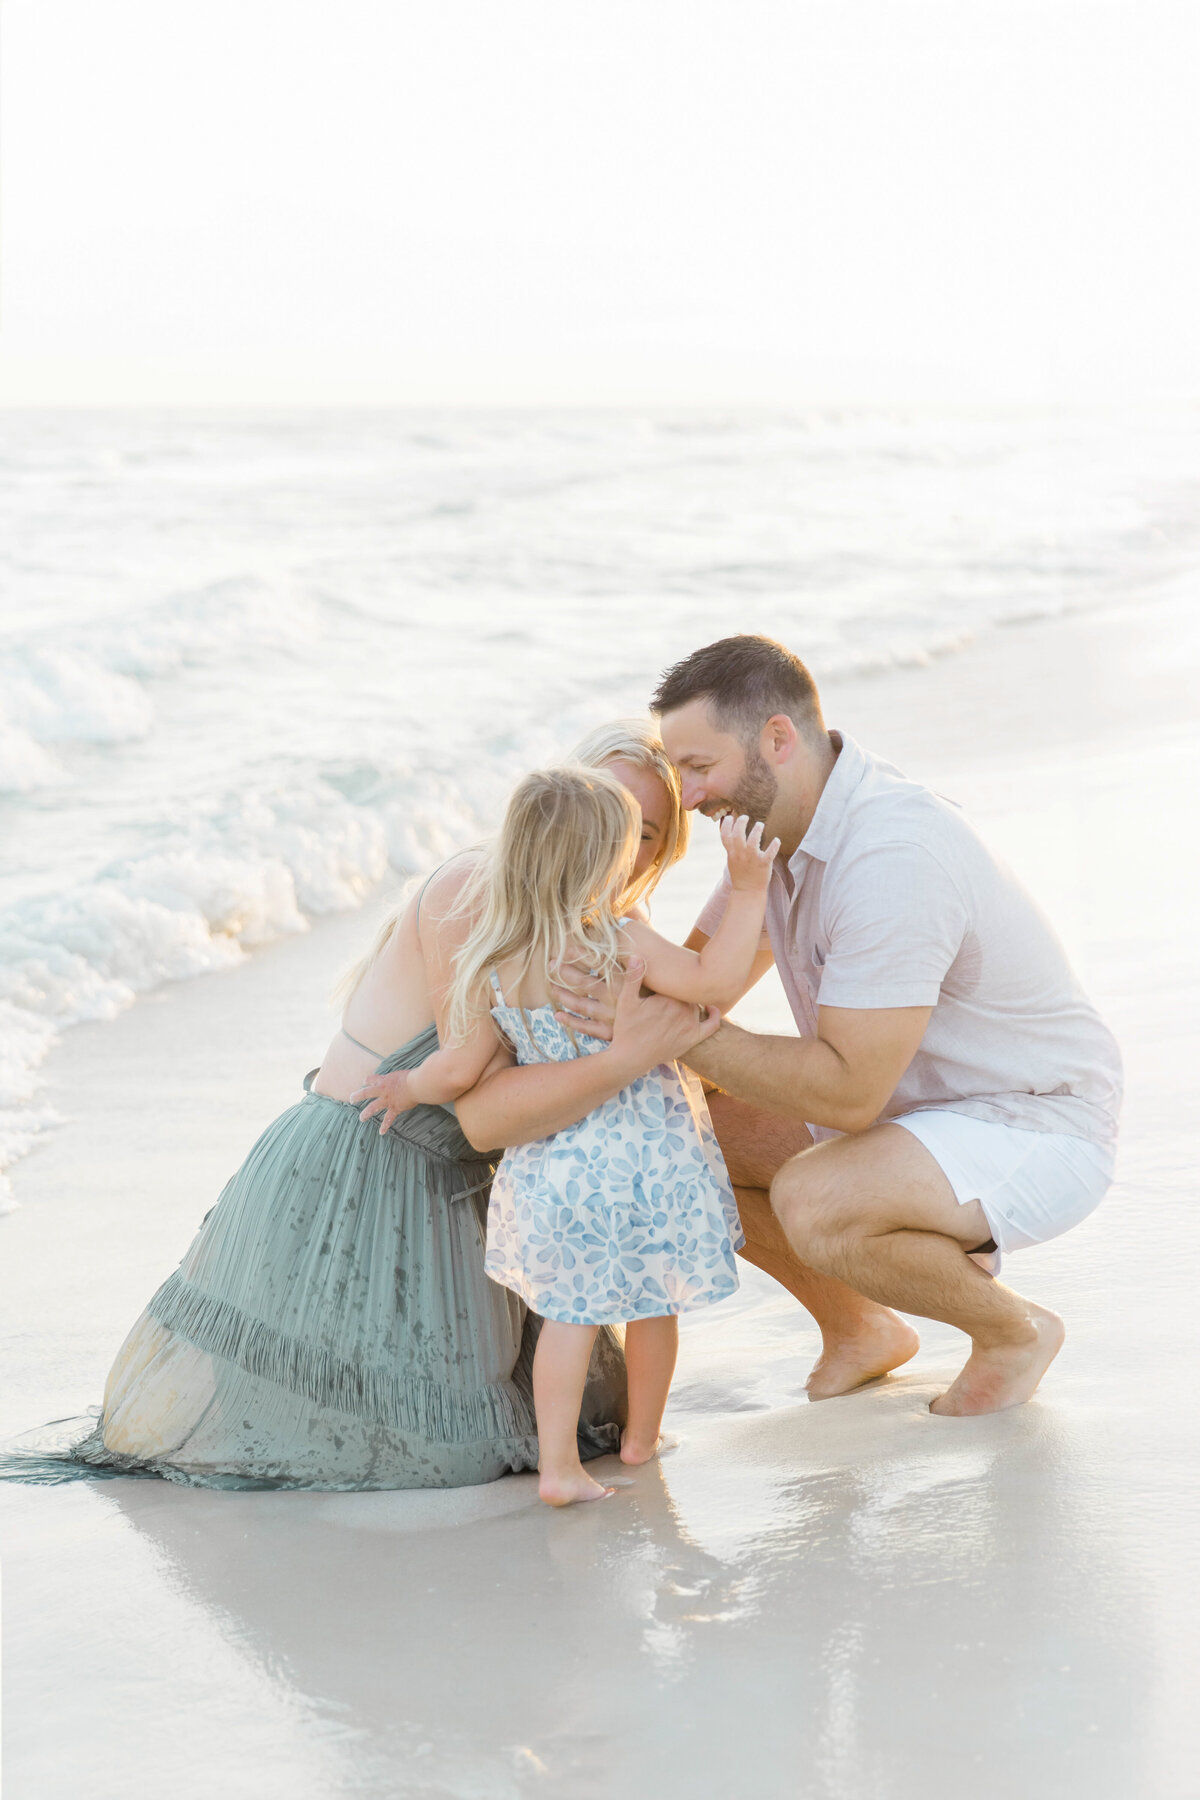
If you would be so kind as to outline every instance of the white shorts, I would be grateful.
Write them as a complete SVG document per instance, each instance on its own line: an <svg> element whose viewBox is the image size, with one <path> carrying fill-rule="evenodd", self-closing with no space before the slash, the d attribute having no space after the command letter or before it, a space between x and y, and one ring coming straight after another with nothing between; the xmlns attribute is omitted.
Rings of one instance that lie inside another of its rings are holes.
<svg viewBox="0 0 1200 1800"><path fill-rule="evenodd" d="M978 1200L999 1251L1008 1252L1046 1242L1081 1222L1097 1207L1111 1183L1116 1150L1069 1134L1031 1131L933 1107L886 1121L904 1127L921 1141L943 1170L961 1206Z"/></svg>

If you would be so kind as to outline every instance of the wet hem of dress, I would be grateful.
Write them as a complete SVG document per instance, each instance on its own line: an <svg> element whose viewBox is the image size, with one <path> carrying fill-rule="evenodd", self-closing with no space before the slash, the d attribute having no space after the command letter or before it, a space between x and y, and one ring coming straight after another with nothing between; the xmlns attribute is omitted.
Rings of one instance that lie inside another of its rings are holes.
<svg viewBox="0 0 1200 1800"><path fill-rule="evenodd" d="M398 1482L391 1473L365 1473L359 1478L326 1481L302 1475L281 1473L271 1474L216 1465L209 1467L170 1462L169 1458L143 1458L106 1449L98 1430L76 1445L55 1453L15 1452L0 1455L0 1481L15 1481L37 1486L61 1485L85 1479L162 1479L179 1486L225 1491L316 1491L320 1492L399 1491L483 1485L509 1474L530 1472L538 1466L537 1436L526 1436L451 1446L429 1445L433 1451L443 1448L466 1454L482 1446L486 1452L460 1479Z"/></svg>

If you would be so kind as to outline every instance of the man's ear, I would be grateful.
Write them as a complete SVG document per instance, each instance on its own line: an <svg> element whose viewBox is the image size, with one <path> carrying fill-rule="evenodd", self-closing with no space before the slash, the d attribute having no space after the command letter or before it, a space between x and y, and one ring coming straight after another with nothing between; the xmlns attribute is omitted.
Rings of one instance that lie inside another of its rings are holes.
<svg viewBox="0 0 1200 1800"><path fill-rule="evenodd" d="M798 741L798 732L794 721L787 714L776 714L767 720L760 737L760 749L764 759L771 763L780 764L790 760L796 749Z"/></svg>

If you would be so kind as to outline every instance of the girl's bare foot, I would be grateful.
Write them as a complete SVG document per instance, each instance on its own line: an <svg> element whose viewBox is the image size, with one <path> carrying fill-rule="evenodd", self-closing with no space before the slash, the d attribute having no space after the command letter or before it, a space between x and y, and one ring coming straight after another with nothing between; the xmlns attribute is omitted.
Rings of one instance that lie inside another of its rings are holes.
<svg viewBox="0 0 1200 1800"><path fill-rule="evenodd" d="M539 1476L539 1498L550 1506L563 1507L576 1503L604 1499L615 1493L615 1488L600 1485L581 1469L576 1473L558 1475L543 1472Z"/></svg>
<svg viewBox="0 0 1200 1800"><path fill-rule="evenodd" d="M1049 1310L1027 1303L1030 1329L1028 1337L1018 1343L987 1347L975 1346L968 1361L951 1387L930 1404L931 1413L952 1416L972 1416L1000 1411L1028 1401L1060 1349L1066 1335L1062 1320Z"/></svg>
<svg viewBox="0 0 1200 1800"><path fill-rule="evenodd" d="M856 1335L826 1346L808 1378L806 1388L809 1399L815 1401L844 1395L906 1363L916 1354L921 1345L916 1331L893 1313L884 1313L865 1322Z"/></svg>

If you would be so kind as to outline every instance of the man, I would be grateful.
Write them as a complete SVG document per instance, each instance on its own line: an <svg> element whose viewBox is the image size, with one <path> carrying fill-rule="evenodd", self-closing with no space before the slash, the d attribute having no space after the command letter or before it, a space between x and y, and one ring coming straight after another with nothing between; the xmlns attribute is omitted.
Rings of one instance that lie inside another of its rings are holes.
<svg viewBox="0 0 1200 1800"><path fill-rule="evenodd" d="M808 1383L813 1399L843 1393L908 1361L918 1337L892 1308L953 1323L973 1340L967 1365L931 1410L956 1415L993 1412L1028 1400L1063 1342L1062 1320L993 1279L1000 1255L1059 1235L1097 1206L1111 1180L1121 1079L1119 1052L1070 971L1062 948L1033 902L955 808L826 727L808 669L779 643L741 635L704 647L666 673L653 699L665 745L682 778L684 804L711 817L744 812L782 841L772 874L762 971L774 957L801 1036L761 1037L725 1023L686 1058L714 1086L712 1114L743 1208L749 1258L783 1281L820 1323L825 1350ZM688 944L702 946L723 914L724 887L706 905ZM569 1003L596 1016L588 1000Z"/></svg>

